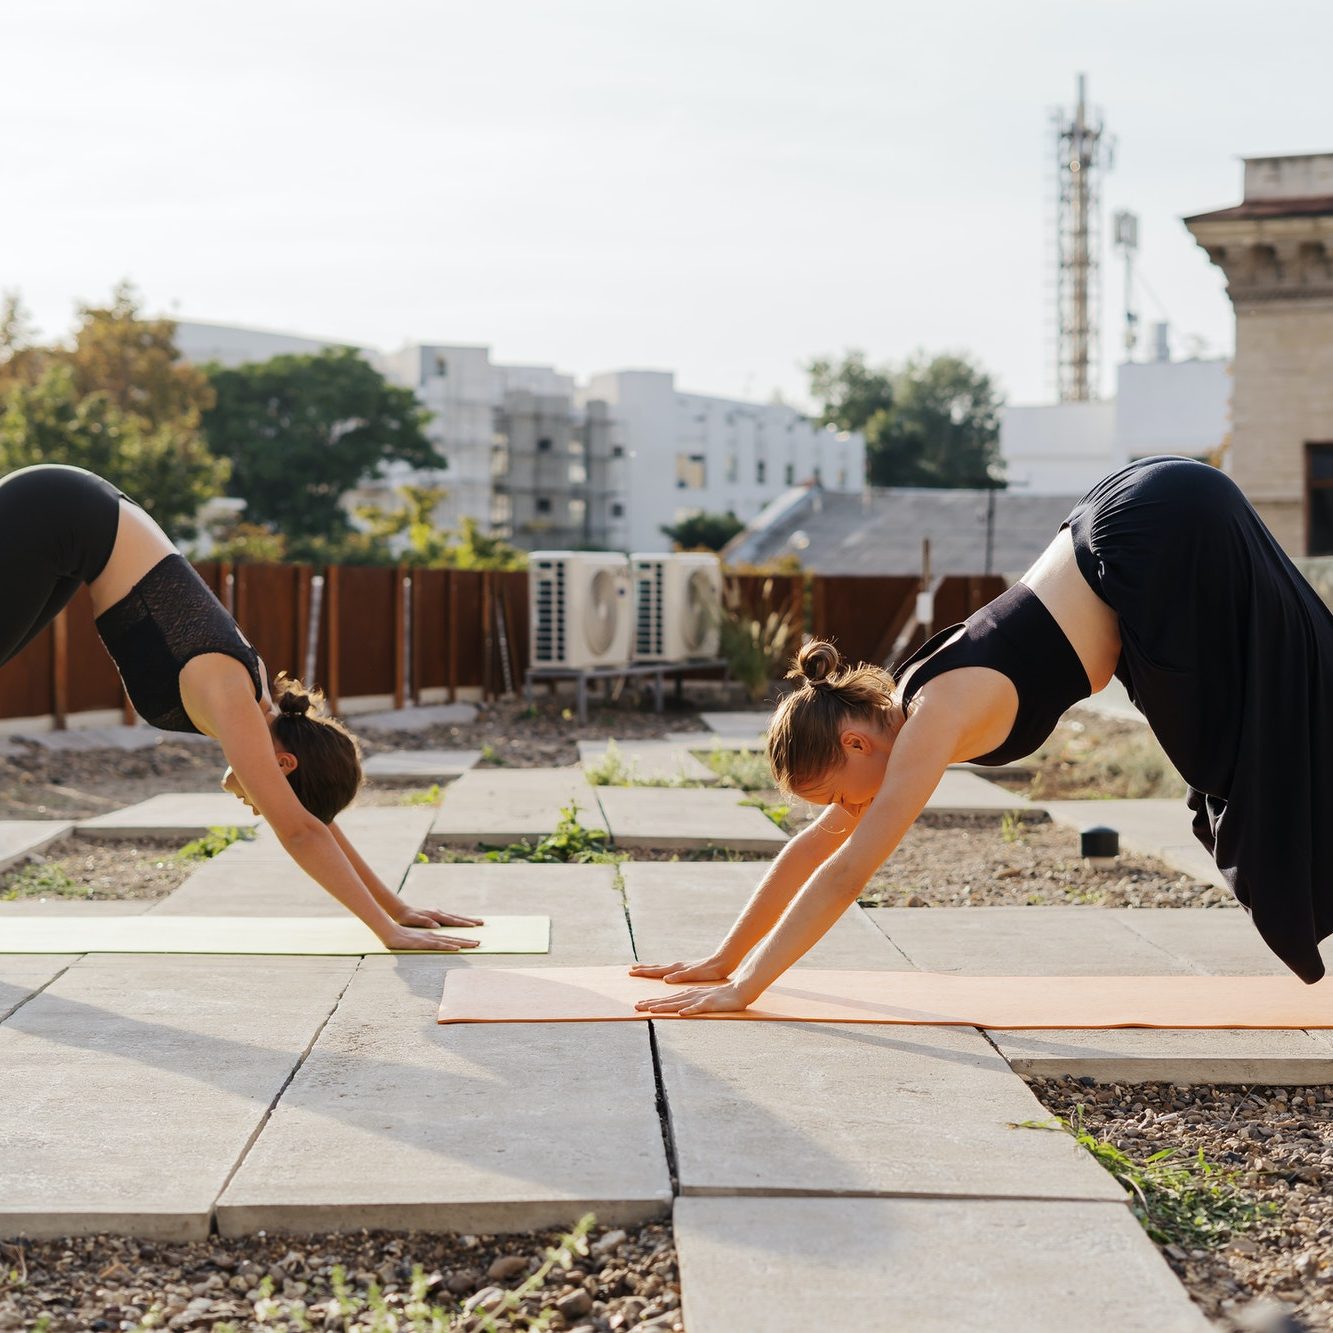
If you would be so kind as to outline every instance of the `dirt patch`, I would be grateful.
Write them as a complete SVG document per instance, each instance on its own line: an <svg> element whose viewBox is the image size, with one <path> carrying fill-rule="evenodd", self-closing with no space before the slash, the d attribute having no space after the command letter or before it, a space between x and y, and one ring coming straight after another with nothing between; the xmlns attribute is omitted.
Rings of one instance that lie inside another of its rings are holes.
<svg viewBox="0 0 1333 1333"><path fill-rule="evenodd" d="M82 751L52 751L30 742L14 741L22 752L0 757L0 819L84 819L167 792L217 791L225 765L221 748L212 742L182 742L165 735L153 747L131 751L113 748Z"/></svg>
<svg viewBox="0 0 1333 1333"><path fill-rule="evenodd" d="M51 1333L68 1333L150 1327L268 1330L279 1328L368 1329L446 1327L468 1333L483 1326L471 1309L492 1310L500 1292L517 1289L562 1240L558 1232L462 1237L374 1232L298 1237L259 1234L167 1245L108 1236L0 1244L0 1329L45 1327ZM668 1333L681 1331L679 1271L670 1226L653 1224L628 1231L592 1231L587 1255L572 1254L569 1268L558 1266L523 1300L523 1312L551 1311L548 1329L637 1329ZM413 1319L413 1269L419 1267L425 1288ZM494 1328L529 1327L496 1312ZM341 1297L334 1285L336 1267L346 1275ZM371 1306L381 1300L385 1312L375 1316ZM431 1307L440 1312L441 1322L431 1323Z"/></svg>
<svg viewBox="0 0 1333 1333"><path fill-rule="evenodd" d="M1029 1080L1035 1094L1051 1112L1070 1120L1081 1106L1084 1126L1100 1139L1108 1140L1141 1165L1151 1153L1173 1149L1176 1161L1191 1158L1201 1149L1209 1162L1234 1173L1240 1193L1260 1207L1257 1220L1244 1230L1209 1245L1166 1243L1159 1247L1196 1302L1225 1330L1259 1326L1237 1319L1245 1307L1262 1298L1282 1304L1302 1322L1290 1328L1328 1329L1333 1326L1333 1086L1294 1088L1159 1084L1085 1086L1077 1079Z"/></svg>
<svg viewBox="0 0 1333 1333"><path fill-rule="evenodd" d="M911 827L887 863L874 876L860 899L863 905L942 907L1051 905L1085 905L1099 907L1182 907L1225 908L1237 906L1231 893L1181 874L1154 858L1123 852L1110 869L1088 869L1079 855L1078 832L1040 818L1007 819L980 815L922 817Z"/></svg>
<svg viewBox="0 0 1333 1333"><path fill-rule="evenodd" d="M41 856L9 869L0 879L0 901L61 898L73 901L100 900L154 900L167 896L201 863L178 858L182 842L169 840L100 841L74 837L63 840Z"/></svg>

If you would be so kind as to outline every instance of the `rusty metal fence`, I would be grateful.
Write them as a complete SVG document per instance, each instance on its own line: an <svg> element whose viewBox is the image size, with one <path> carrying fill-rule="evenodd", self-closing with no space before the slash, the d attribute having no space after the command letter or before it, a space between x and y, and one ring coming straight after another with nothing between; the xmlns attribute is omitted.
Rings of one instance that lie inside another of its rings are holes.
<svg viewBox="0 0 1333 1333"><path fill-rule="evenodd" d="M367 567L205 563L195 566L259 651L272 677L283 670L323 686L334 706L352 699L385 707L456 698L460 690L486 699L520 691L529 660L527 572ZM727 574L728 600L747 614L763 618L776 611L802 632L832 639L848 659L882 662L909 628L907 651L916 646L931 627L911 624L921 579L910 577ZM71 714L113 710L131 719L117 672L98 640L87 591L83 589L57 620L0 671L0 719L47 719L60 728ZM960 621L1005 589L1002 578L946 577L936 589L934 628Z"/></svg>

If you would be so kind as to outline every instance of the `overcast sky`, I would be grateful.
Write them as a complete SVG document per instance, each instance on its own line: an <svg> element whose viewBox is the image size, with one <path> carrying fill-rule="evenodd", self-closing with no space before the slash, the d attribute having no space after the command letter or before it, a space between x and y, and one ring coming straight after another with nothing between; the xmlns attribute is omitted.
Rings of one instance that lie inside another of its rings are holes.
<svg viewBox="0 0 1333 1333"><path fill-rule="evenodd" d="M1236 0L1086 0L895 4L879 0L669 0L373 0L188 0L44 0L1 7L0 287L19 290L46 336L66 334L77 302L104 298L118 278L131 278L151 310L396 348L405 340L489 344L499 362L554 364L579 376L626 367L675 369L679 386L697 391L805 402L807 359L859 346L874 360L898 360L917 348L967 350L997 377L1012 402L1051 396L1051 108L1071 104L1080 69L1119 146L1103 204L1140 214L1143 319L1170 318L1182 354L1191 334L1213 355L1231 350L1232 316L1221 282L1179 217L1240 200L1241 156L1333 150L1333 6L1322 0L1253 5ZM1105 364L1119 356L1122 277L1108 246L1104 267Z"/></svg>

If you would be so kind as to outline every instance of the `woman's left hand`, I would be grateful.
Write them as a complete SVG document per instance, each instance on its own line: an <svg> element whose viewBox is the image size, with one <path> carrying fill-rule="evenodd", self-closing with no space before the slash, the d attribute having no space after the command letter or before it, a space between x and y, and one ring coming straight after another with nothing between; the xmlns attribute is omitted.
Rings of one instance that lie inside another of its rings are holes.
<svg viewBox="0 0 1333 1333"><path fill-rule="evenodd" d="M429 928L442 927L474 927L484 925L483 920L444 912L436 909L422 909L406 908L400 913L396 914L395 919L397 923L404 926Z"/></svg>
<svg viewBox="0 0 1333 1333"><path fill-rule="evenodd" d="M720 1012L734 1012L746 1009L750 1002L739 990L733 982L716 986L696 988L636 1002L636 1011L654 1014L689 1016Z"/></svg>

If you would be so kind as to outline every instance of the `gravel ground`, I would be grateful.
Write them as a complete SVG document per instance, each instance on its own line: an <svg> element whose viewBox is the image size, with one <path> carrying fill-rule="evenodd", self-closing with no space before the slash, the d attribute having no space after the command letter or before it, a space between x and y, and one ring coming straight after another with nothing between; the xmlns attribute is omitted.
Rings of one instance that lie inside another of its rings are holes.
<svg viewBox="0 0 1333 1333"><path fill-rule="evenodd" d="M1236 1173L1235 1182L1247 1197L1270 1209L1251 1228L1212 1248L1172 1244L1162 1246L1166 1259L1201 1308L1225 1330L1255 1328L1253 1302L1263 1300L1286 1307L1300 1322L1287 1328L1333 1329L1333 1086L1291 1088L1156 1084L1084 1086L1076 1079L1066 1079L1029 1081L1035 1094L1051 1112L1069 1119L1081 1104L1085 1127L1141 1163L1152 1153L1173 1148L1185 1159L1202 1149L1209 1162Z"/></svg>
<svg viewBox="0 0 1333 1333"><path fill-rule="evenodd" d="M1099 907L1175 907L1228 908L1237 906L1231 894L1178 873L1155 858L1123 852L1111 869L1085 868L1078 852L1078 832L1046 820L1025 818L1015 822L988 816L923 817L910 829L888 862L873 877L861 899L863 905L941 907L1049 905L1085 905Z"/></svg>
<svg viewBox="0 0 1333 1333"><path fill-rule="evenodd" d="M182 842L170 840L99 841L72 836L41 855L0 875L0 901L39 898L59 898L79 901L117 899L159 899L170 893L201 863L177 858Z"/></svg>
<svg viewBox="0 0 1333 1333"><path fill-rule="evenodd" d="M186 1244L152 1243L109 1236L0 1244L0 1330L32 1330L45 1315L49 1333L94 1333L151 1328L237 1330L316 1328L353 1331L372 1328L370 1288L377 1285L392 1321L375 1323L374 1328L445 1328L471 1333L482 1326L470 1311L494 1309L501 1292L518 1288L562 1239L557 1231L498 1237L365 1232L307 1237L264 1234ZM632 1328L666 1333L681 1330L679 1274L670 1225L652 1224L630 1231L593 1229L585 1256L573 1255L569 1269L557 1266L523 1303L525 1311L552 1310L548 1329L593 1333ZM426 1280L425 1304L444 1312L442 1323L411 1323L412 1269L419 1265ZM347 1285L341 1305L333 1290L332 1270L341 1264ZM498 1313L492 1316L498 1329L528 1328Z"/></svg>

